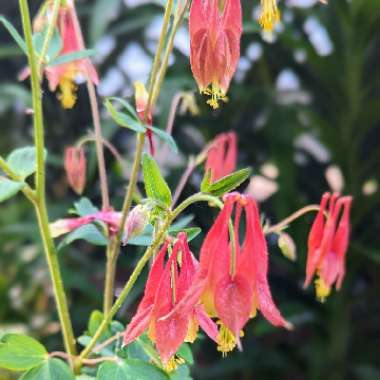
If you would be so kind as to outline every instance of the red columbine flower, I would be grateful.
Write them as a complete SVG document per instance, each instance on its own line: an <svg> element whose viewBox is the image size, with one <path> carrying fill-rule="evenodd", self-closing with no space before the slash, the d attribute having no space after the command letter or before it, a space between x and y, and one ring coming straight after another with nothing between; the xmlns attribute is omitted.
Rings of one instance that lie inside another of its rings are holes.
<svg viewBox="0 0 380 380"><path fill-rule="evenodd" d="M340 197L338 193L331 194L326 192L322 197L319 211L316 217L309 234L306 272L305 287L309 285L314 274L317 273L317 278L315 281L317 298L323 301L330 293L332 285L336 282L336 288L340 289L345 273L345 258L349 242L350 224L349 220L352 201L352 196ZM328 206L327 218L324 217Z"/></svg>
<svg viewBox="0 0 380 380"><path fill-rule="evenodd" d="M224 133L220 134L215 138L207 152L207 159L205 167L206 171L211 170L211 181L215 181L223 177L232 173L236 169L237 153L237 138L235 132L228 133Z"/></svg>
<svg viewBox="0 0 380 380"><path fill-rule="evenodd" d="M60 219L50 224L50 230L53 237L55 238L72 231L82 226L98 221L103 222L107 227L109 235L114 235L119 231L121 220L121 212L109 210L110 211L100 211L81 217ZM141 205L137 205L130 211L124 228L122 241L125 246L129 239L142 233L149 220L149 213L145 206Z"/></svg>
<svg viewBox="0 0 380 380"><path fill-rule="evenodd" d="M232 193L225 196L225 205L206 237L202 246L200 256L200 269L191 287L182 301L174 311L185 313L201 301L210 317L218 318L221 327L217 338L218 348L224 355L228 352L233 350L236 345L240 345L240 338L243 328L249 319L255 316L258 309L269 322L276 326L291 328L290 324L284 319L274 303L271 294L267 278L268 272L268 255L266 241L261 227L259 213L257 204L252 197L236 193ZM244 242L240 244L239 233L240 222L243 210L245 211L246 230ZM233 233L230 237L229 224L234 208L235 212Z"/></svg>
<svg viewBox="0 0 380 380"><path fill-rule="evenodd" d="M76 88L75 79L81 75L89 79L97 85L99 81L97 73L89 58L83 58L71 62L55 66L47 66L45 70L49 83L49 87L51 91L55 91L58 86L60 90L59 98L64 108L71 108L75 105L76 99ZM66 0L65 5L60 8L57 24L62 39L63 45L62 49L59 54L60 56L82 50L84 49L84 45L80 30L80 27L72 0Z"/></svg>
<svg viewBox="0 0 380 380"><path fill-rule="evenodd" d="M146 285L144 296L133 319L127 327L124 337L124 344L126 345L132 342L147 329L149 338L154 342L166 369L174 369L176 360L175 355L180 346L184 341L193 342L196 337L199 325L211 338L215 340L218 332L216 326L207 315L201 305L195 305L185 313L175 312L168 318L162 320L162 317L173 311L174 307L181 301L189 288L195 276L197 263L189 249L185 234L181 232L165 265L165 258L168 252L169 240L162 247L152 266ZM182 262L179 269L178 262Z"/></svg>
<svg viewBox="0 0 380 380"><path fill-rule="evenodd" d="M86 181L86 159L84 149L81 147L69 147L65 149L64 160L64 166L66 173L67 179L70 186L78 195L82 194L85 187Z"/></svg>
<svg viewBox="0 0 380 380"><path fill-rule="evenodd" d="M152 131L149 127L153 125L152 114L151 110L148 111L147 115L145 114L148 103L149 95L143 83L138 81L134 83L135 87L135 96L136 110L139 117L142 122L147 124L147 135L149 142L150 149L151 155L154 155L155 151Z"/></svg>
<svg viewBox="0 0 380 380"><path fill-rule="evenodd" d="M190 11L189 21L190 43L191 56L190 56L192 72L199 87L201 92L211 96L207 103L214 108L218 108L218 100L224 100L232 77L236 69L240 55L240 40L242 32L242 16L240 0L225 0L221 6L219 0L193 0Z"/></svg>

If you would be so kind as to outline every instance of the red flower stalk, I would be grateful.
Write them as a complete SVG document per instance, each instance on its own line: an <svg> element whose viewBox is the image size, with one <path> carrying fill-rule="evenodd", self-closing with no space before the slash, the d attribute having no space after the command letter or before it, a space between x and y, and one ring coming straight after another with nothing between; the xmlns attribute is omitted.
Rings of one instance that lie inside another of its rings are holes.
<svg viewBox="0 0 380 380"><path fill-rule="evenodd" d="M81 217L60 219L50 224L51 235L55 238L72 231L80 227L97 221L101 221L107 226L108 232L111 236L116 234L120 228L121 216L121 212L111 211L100 211ZM148 222L149 218L147 209L143 205L138 205L132 209L129 214L124 228L123 239L123 244L126 245L129 239L142 233Z"/></svg>
<svg viewBox="0 0 380 380"><path fill-rule="evenodd" d="M352 201L352 196L340 197L338 193L331 194L326 192L322 197L320 207L309 234L308 243L308 250L306 272L305 287L309 285L315 273L318 275L315 281L317 298L323 301L330 294L331 288L335 282L338 290L340 289L345 273L345 259L349 241L350 227L350 212ZM324 217L328 206L327 218Z"/></svg>
<svg viewBox="0 0 380 380"><path fill-rule="evenodd" d="M143 83L138 81L134 83L135 87L135 96L136 110L139 117L142 122L147 124L147 135L149 143L150 151L151 155L154 156L155 150L152 131L149 127L153 126L152 113L150 109L146 115L145 115L148 104L149 96Z"/></svg>
<svg viewBox="0 0 380 380"><path fill-rule="evenodd" d="M76 88L75 79L80 76L88 77L93 83L97 85L99 81L97 73L89 58L83 58L74 61L54 66L47 66L45 70L49 85L50 90L54 92L59 85L60 91L59 99L64 108L71 108L75 105L76 99ZM74 5L72 0L66 0L65 5L60 8L57 23L58 29L62 39L63 45L59 54L60 56L79 51L84 49L84 45Z"/></svg>
<svg viewBox="0 0 380 380"><path fill-rule="evenodd" d="M291 325L284 319L274 303L271 294L267 278L268 272L268 255L266 241L261 227L259 213L257 204L252 197L234 192L225 196L225 205L206 237L202 246L200 256L200 269L191 287L182 301L173 312L185 313L201 301L210 317L217 317L221 326L217 340L218 348L224 355L228 352L233 350L236 345L240 346L240 337L243 329L248 320L256 315L256 311L260 310L267 320L275 326L280 326L290 329ZM240 219L244 209L246 224L246 234L244 242L240 245L239 236ZM229 230L229 222L235 207L235 215L233 228Z"/></svg>
<svg viewBox="0 0 380 380"><path fill-rule="evenodd" d="M184 341L191 342L195 340L199 326L215 341L218 333L216 326L207 315L201 305L194 305L187 313L175 312L168 318L162 319L162 317L170 313L183 298L190 286L195 276L198 264L189 249L185 233L180 233L169 258L165 265L165 258L168 252L169 240L164 244L154 262L151 269L146 285L144 296L140 303L135 315L127 327L124 337L124 344L126 345L132 342L146 330L150 338L154 343L166 368L171 369L175 366L175 355L180 346ZM180 260L181 268L177 265Z"/></svg>
<svg viewBox="0 0 380 380"><path fill-rule="evenodd" d="M201 92L212 97L207 103L214 108L218 108L218 100L224 100L232 77L236 70L240 55L240 40L242 32L242 14L240 0L225 0L221 8L219 0L193 0L190 11L189 22L190 44L191 55L190 56L192 72Z"/></svg>
<svg viewBox="0 0 380 380"><path fill-rule="evenodd" d="M86 181L86 159L84 149L81 147L69 147L65 149L64 160L64 166L66 173L67 179L70 186L78 195L82 194L85 187Z"/></svg>
<svg viewBox="0 0 380 380"><path fill-rule="evenodd" d="M215 138L210 147L207 153L207 159L205 167L206 171L211 170L211 181L216 181L223 177L232 173L236 169L237 153L237 138L235 132L231 132L229 133L224 133L220 134Z"/></svg>

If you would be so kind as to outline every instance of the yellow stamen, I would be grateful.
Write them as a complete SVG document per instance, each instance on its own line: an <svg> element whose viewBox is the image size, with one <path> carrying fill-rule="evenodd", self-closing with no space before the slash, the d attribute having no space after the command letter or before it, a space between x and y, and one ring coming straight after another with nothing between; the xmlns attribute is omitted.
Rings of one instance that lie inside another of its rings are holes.
<svg viewBox="0 0 380 380"><path fill-rule="evenodd" d="M260 24L264 31L272 31L275 24L277 24L280 20L280 12L278 9L276 0L261 0L261 13L259 19L259 24Z"/></svg>
<svg viewBox="0 0 380 380"><path fill-rule="evenodd" d="M187 334L185 340L185 342L189 343L193 343L196 339L198 334L199 327L198 320L197 322L196 318L191 318L190 322L189 322Z"/></svg>
<svg viewBox="0 0 380 380"><path fill-rule="evenodd" d="M323 303L329 295L331 290L331 287L327 285L323 279L323 277L322 279L318 273L318 278L315 280L316 296L319 301Z"/></svg>
<svg viewBox="0 0 380 380"><path fill-rule="evenodd" d="M217 344L218 342L217 351L222 352L222 356L225 357L227 356L227 353L233 351L237 344L236 338L232 332L220 321L216 323L221 326L220 327L219 334L217 338ZM244 334L242 330L240 333L241 338Z"/></svg>
<svg viewBox="0 0 380 380"><path fill-rule="evenodd" d="M185 364L185 360L177 355L175 355L164 365L164 369L168 372L172 372L176 370L178 366Z"/></svg>
<svg viewBox="0 0 380 380"><path fill-rule="evenodd" d="M58 99L60 100L63 108L67 109L71 109L75 105L77 97L75 93L77 88L77 87L71 75L66 75L60 80L59 84L60 90L60 94L58 95Z"/></svg>
<svg viewBox="0 0 380 380"><path fill-rule="evenodd" d="M219 107L219 101L227 102L228 98L225 96L225 92L219 87L219 85L213 82L211 85L212 86L202 90L201 89L201 93L212 97L206 102L214 109L220 108Z"/></svg>

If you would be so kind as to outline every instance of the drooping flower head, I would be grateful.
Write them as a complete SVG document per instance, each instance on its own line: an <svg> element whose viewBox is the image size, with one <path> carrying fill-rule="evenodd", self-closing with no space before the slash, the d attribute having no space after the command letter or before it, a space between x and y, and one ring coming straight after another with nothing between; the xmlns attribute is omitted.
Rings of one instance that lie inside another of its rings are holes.
<svg viewBox="0 0 380 380"><path fill-rule="evenodd" d="M198 304L204 305L206 312L212 317L217 318L220 328L217 340L218 348L224 355L228 352L233 350L236 345L240 346L240 338L243 329L248 320L256 315L256 311L260 310L267 320L275 326L291 328L290 324L283 318L273 301L268 282L268 254L266 242L260 222L260 218L257 204L252 197L236 193L232 193L225 196L225 202L224 207L206 236L200 252L200 269L191 287L182 301L177 307L177 312L186 312ZM245 238L241 244L239 237L240 222L244 211L245 218ZM232 229L228 226L235 208L235 212Z"/></svg>
<svg viewBox="0 0 380 380"><path fill-rule="evenodd" d="M317 298L322 301L330 294L332 285L335 283L337 289L340 289L345 273L345 259L349 241L350 227L350 211L353 197L349 196L340 197L338 193L331 194L326 192L322 197L319 211L310 230L308 241L308 250L306 272L305 287L309 285L315 273L318 275L315 281ZM327 212L327 217L324 216Z"/></svg>
<svg viewBox="0 0 380 380"><path fill-rule="evenodd" d="M124 345L130 344L146 330L151 340L155 343L157 350L164 365L169 370L175 368L176 354L180 346L184 341L191 342L195 340L199 326L215 341L217 334L217 327L207 315L201 305L194 305L187 313L175 312L168 318L162 320L162 317L170 313L183 298L190 286L195 276L198 264L189 249L185 234L180 232L171 253L169 249L170 240L166 241L156 258L151 268L145 289L144 296L139 305L136 313L127 327L124 337ZM166 257L170 252L169 257L165 263Z"/></svg>
<svg viewBox="0 0 380 380"><path fill-rule="evenodd" d="M70 186L77 194L81 195L85 187L86 181L86 159L84 149L81 147L76 147L72 146L65 149L64 160L64 166L66 174L67 179Z"/></svg>
<svg viewBox="0 0 380 380"><path fill-rule="evenodd" d="M259 22L264 31L272 31L275 24L276 25L280 20L280 12L278 9L277 4L277 0L260 0L261 6L261 10L259 18Z"/></svg>
<svg viewBox="0 0 380 380"><path fill-rule="evenodd" d="M146 109L148 106L149 95L146 89L144 83L137 81L134 83L135 89L135 96L136 110L139 117L142 122L147 124L147 136L149 141L150 151L152 156L154 156L155 151L152 131L149 127L153 125L152 112L151 108L147 113Z"/></svg>
<svg viewBox="0 0 380 380"><path fill-rule="evenodd" d="M211 170L211 181L215 181L223 177L232 173L236 169L237 153L237 138L235 132L230 132L228 133L223 133L218 135L211 144L209 149L207 153L207 160L205 166L206 171Z"/></svg>
<svg viewBox="0 0 380 380"><path fill-rule="evenodd" d="M218 108L218 102L225 98L232 77L236 70L240 55L240 40L242 32L242 16L240 0L226 0L222 3L217 0L193 0L191 6L189 19L190 47L191 52L190 56L192 72L201 92L211 96L207 103L214 108Z"/></svg>
<svg viewBox="0 0 380 380"><path fill-rule="evenodd" d="M88 77L93 83L97 85L99 81L97 73L89 58L80 59L54 66L47 66L45 70L49 83L49 87L51 91L55 91L58 86L60 90L59 98L63 107L68 109L74 107L76 100L76 91L77 87L75 81L78 76ZM84 49L84 45L80 31L80 26L77 17L75 8L72 0L66 0L65 5L61 6L58 17L57 26L63 43L59 56L80 51Z"/></svg>

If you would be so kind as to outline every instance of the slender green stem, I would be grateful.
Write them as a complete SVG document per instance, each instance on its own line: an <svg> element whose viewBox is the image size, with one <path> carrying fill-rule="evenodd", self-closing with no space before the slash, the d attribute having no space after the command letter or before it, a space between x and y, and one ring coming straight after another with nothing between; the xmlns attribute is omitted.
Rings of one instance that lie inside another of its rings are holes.
<svg viewBox="0 0 380 380"><path fill-rule="evenodd" d="M36 197L35 208L38 220L41 235L52 282L55 299L57 306L66 352L72 356L76 355L75 340L69 315L67 301L59 266L57 255L53 240L50 233L45 194L44 132L43 123L42 98L42 93L40 85L38 67L32 41L32 30L28 4L28 0L19 0L23 28L28 54L28 61L31 72L31 80L33 107L33 116L34 134L37 160L37 166L35 178L36 188Z"/></svg>
<svg viewBox="0 0 380 380"><path fill-rule="evenodd" d="M44 63L46 63L45 61L45 57L48 51L49 45L54 33L54 30L56 26L59 12L61 4L61 0L54 0L51 16L51 19L47 28L47 30L41 51L38 63L38 71L41 76L41 68Z"/></svg>
<svg viewBox="0 0 380 380"><path fill-rule="evenodd" d="M134 285L144 267L163 241L171 224L187 207L196 202L205 201L217 206L217 207L222 208L223 204L219 199L211 195L199 193L197 193L187 199L178 206L172 213L168 214L152 245L147 249L137 264L128 281L121 292L119 297L110 310L105 316L101 324L92 338L90 342L82 352L79 357L79 362L83 361L91 353L97 342L106 329L107 327L123 304L130 291Z"/></svg>
<svg viewBox="0 0 380 380"><path fill-rule="evenodd" d="M318 211L319 211L320 207L319 205L309 205L295 212L277 224L265 229L264 232L266 235L279 232L286 227L292 222L305 214L309 212Z"/></svg>

